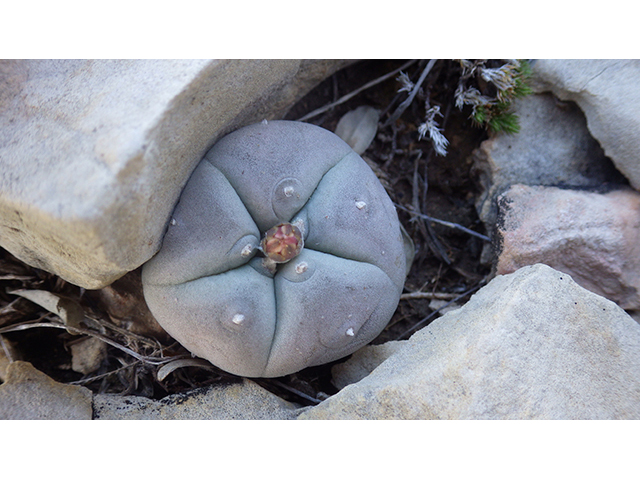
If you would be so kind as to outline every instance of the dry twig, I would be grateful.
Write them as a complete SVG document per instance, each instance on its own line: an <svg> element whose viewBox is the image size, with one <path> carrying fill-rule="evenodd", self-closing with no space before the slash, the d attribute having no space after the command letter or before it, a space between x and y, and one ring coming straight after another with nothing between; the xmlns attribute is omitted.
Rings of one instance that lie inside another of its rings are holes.
<svg viewBox="0 0 640 480"><path fill-rule="evenodd" d="M396 75L401 71L407 68L418 61L416 60L412 60L407 62L397 69L376 79L371 81L359 88L345 95L336 101L315 110L298 119L298 121L305 121L315 117L341 104L346 102L363 91L372 87Z"/></svg>
<svg viewBox="0 0 640 480"><path fill-rule="evenodd" d="M390 125L396 121L409 106L412 103L422 84L433 67L437 59L431 59L428 63L409 95L398 107L393 113L385 122L382 127L384 128Z"/></svg>
<svg viewBox="0 0 640 480"><path fill-rule="evenodd" d="M459 230L481 239L488 242L492 242L489 237L469 229L463 226L453 222L444 221L406 208L398 204L395 204L397 208L399 208L404 211L411 214L429 221L445 226Z"/></svg>
<svg viewBox="0 0 640 480"><path fill-rule="evenodd" d="M427 299L448 300L456 298L458 294L451 293L433 292L423 292L417 291L403 294L400 296L400 300L423 299Z"/></svg>
<svg viewBox="0 0 640 480"><path fill-rule="evenodd" d="M26 322L5 327L0 328L0 334L9 332L20 331L35 328L54 328L67 330L71 333L88 335L96 338L124 352L142 362L153 365L162 365L172 361L178 358L186 358L186 356L163 357L159 358L142 355L125 346L118 343L102 334L86 329L73 327L52 321L48 322L35 321L37 322Z"/></svg>
<svg viewBox="0 0 640 480"><path fill-rule="evenodd" d="M314 404L320 404L321 400L310 396L299 390L278 380L273 379L269 379L269 383L276 385Z"/></svg>

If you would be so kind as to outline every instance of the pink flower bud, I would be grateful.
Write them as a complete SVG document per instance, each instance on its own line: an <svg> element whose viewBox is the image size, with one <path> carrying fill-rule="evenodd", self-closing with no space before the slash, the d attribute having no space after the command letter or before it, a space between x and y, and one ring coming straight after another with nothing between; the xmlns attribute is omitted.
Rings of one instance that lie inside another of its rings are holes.
<svg viewBox="0 0 640 480"><path fill-rule="evenodd" d="M267 231L261 243L261 247L265 255L271 260L276 263L283 263L287 262L298 255L301 251L303 247L303 240L302 235L298 227L289 223L283 223L273 227Z"/></svg>

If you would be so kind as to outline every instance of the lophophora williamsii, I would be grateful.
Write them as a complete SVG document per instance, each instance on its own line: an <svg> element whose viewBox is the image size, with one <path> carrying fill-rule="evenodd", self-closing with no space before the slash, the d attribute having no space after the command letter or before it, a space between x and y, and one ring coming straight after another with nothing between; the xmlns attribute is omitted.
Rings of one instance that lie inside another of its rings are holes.
<svg viewBox="0 0 640 480"><path fill-rule="evenodd" d="M398 303L410 261L394 206L372 170L345 142L329 131L310 124L288 121L271 121L241 128L219 140L195 169L176 205L159 253L144 265L142 275L145 299L154 316L166 331L194 354L231 373L248 377L277 377L342 358L373 340L389 322Z"/></svg>

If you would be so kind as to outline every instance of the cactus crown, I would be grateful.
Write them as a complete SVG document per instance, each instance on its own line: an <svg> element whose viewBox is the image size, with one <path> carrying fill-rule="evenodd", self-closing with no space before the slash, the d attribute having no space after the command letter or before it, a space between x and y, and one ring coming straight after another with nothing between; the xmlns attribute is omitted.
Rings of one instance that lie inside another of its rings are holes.
<svg viewBox="0 0 640 480"><path fill-rule="evenodd" d="M290 223L280 223L267 231L260 244L260 250L264 253L265 258L262 264L274 273L276 264L286 263L301 253L304 243L302 234L300 230L297 226Z"/></svg>

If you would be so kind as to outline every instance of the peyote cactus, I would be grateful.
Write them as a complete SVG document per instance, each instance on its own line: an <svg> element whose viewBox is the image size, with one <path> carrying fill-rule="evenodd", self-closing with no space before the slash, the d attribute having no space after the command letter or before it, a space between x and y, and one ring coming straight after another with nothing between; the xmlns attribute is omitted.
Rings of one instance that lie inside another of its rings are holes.
<svg viewBox="0 0 640 480"><path fill-rule="evenodd" d="M142 277L146 302L159 323L191 352L236 375L251 377L277 377L342 358L374 339L387 324L398 304L409 262L396 211L378 179L362 159L336 135L322 128L301 122L275 121L247 126L228 135L217 142L193 172L174 211L160 250L143 268Z"/></svg>

